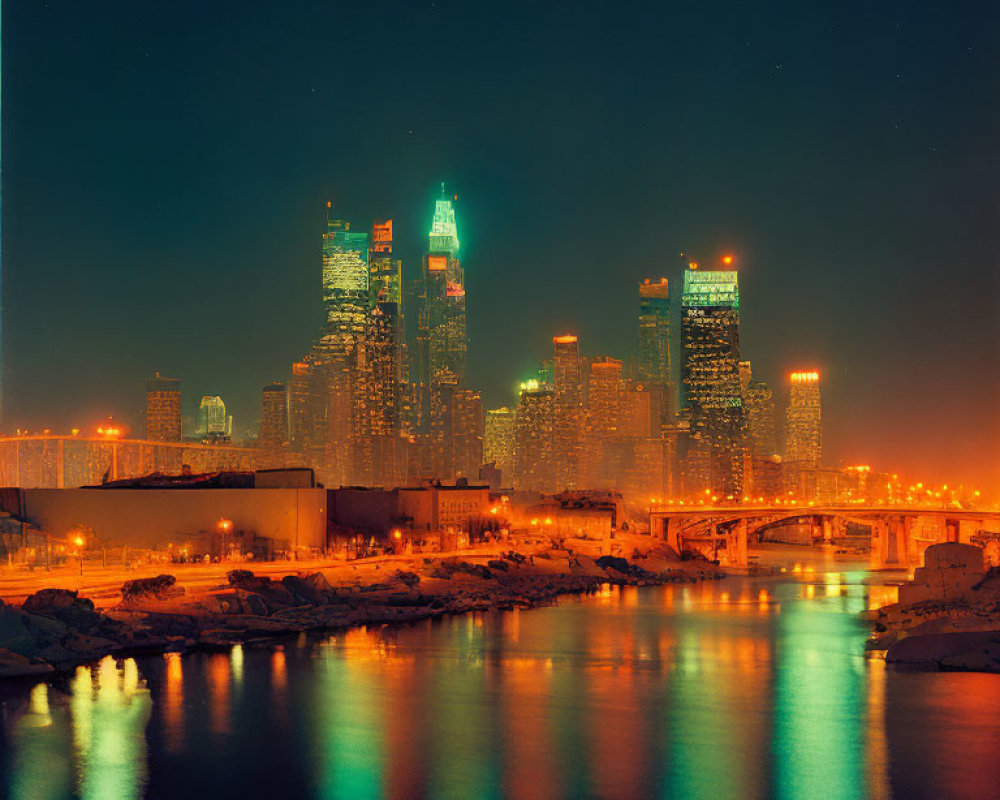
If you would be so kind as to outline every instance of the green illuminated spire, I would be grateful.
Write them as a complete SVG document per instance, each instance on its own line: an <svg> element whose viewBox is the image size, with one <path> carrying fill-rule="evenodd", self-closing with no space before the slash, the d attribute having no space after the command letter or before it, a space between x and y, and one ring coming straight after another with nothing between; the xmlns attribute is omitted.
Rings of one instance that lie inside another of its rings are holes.
<svg viewBox="0 0 1000 800"><path fill-rule="evenodd" d="M442 182L441 187L442 197L436 201L432 225L429 235L429 252L434 253L446 253L453 258L457 257L459 245L453 200L445 196L445 186Z"/></svg>

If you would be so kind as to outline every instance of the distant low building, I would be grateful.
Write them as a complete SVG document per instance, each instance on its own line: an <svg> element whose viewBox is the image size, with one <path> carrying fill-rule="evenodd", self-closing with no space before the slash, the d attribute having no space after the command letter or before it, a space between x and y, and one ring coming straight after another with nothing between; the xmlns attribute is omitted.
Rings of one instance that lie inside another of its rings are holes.
<svg viewBox="0 0 1000 800"><path fill-rule="evenodd" d="M375 489L360 487L344 487L329 490L330 525L343 531L366 532L378 537L388 537L395 528L412 532L437 533L450 529L477 536L491 525L490 488L484 485L430 485L389 489Z"/></svg>
<svg viewBox="0 0 1000 800"><path fill-rule="evenodd" d="M307 456L283 452L277 455L261 449L239 446L228 443L170 442L74 435L27 435L12 437L0 437L0 485L27 488L70 488L123 479L135 478L153 473L179 474L186 466L192 474L225 471L246 471L279 466L309 466L304 460Z"/></svg>

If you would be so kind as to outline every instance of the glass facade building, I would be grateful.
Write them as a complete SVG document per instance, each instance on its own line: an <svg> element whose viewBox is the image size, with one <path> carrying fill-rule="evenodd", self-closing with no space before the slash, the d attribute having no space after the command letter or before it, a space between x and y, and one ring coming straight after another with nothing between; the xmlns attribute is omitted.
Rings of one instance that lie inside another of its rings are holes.
<svg viewBox="0 0 1000 800"><path fill-rule="evenodd" d="M818 370L792 372L789 378L789 401L786 409L785 426L785 462L809 469L816 469L821 466L822 452L820 377Z"/></svg>
<svg viewBox="0 0 1000 800"><path fill-rule="evenodd" d="M681 312L681 390L682 410L690 424L689 463L688 488L692 490L707 488L716 494L738 496L742 494L745 453L745 427L739 371L740 351L739 335L740 307L737 272L733 270L700 270L696 265L685 270Z"/></svg>
<svg viewBox="0 0 1000 800"><path fill-rule="evenodd" d="M365 317L369 307L368 233L350 231L350 223L333 217L329 202L322 251L322 289L325 314L324 328L316 347L328 357L341 359L349 357L364 332Z"/></svg>
<svg viewBox="0 0 1000 800"><path fill-rule="evenodd" d="M651 386L661 387L662 391L658 395L662 405L661 417L664 423L671 421L676 410L673 370L669 285L665 277L656 282L647 279L639 285L640 310L638 320L638 345L637 376L640 381Z"/></svg>

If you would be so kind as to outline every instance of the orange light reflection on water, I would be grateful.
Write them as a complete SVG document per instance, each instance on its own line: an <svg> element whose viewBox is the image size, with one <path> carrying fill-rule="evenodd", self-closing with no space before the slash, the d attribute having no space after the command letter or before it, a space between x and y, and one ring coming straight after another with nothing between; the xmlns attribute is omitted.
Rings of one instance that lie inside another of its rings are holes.
<svg viewBox="0 0 1000 800"><path fill-rule="evenodd" d="M211 730L216 733L228 733L230 729L230 654L216 653L210 656L207 671Z"/></svg>
<svg viewBox="0 0 1000 800"><path fill-rule="evenodd" d="M166 661L166 677L164 697L164 719L167 747L170 752L177 752L182 748L184 729L183 731L184 715L183 702L184 698L183 687L183 669L181 653L167 653L164 657Z"/></svg>

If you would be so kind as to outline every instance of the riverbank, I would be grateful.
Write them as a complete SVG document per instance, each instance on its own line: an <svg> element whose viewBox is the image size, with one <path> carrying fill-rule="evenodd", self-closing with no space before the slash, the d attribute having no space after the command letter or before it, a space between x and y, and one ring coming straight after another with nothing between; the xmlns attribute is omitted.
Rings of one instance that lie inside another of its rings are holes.
<svg viewBox="0 0 1000 800"><path fill-rule="evenodd" d="M722 578L722 569L702 561L682 561L664 543L635 535L617 540L618 549L629 557L600 555L600 544L574 539L560 545L522 542L454 554L423 554L315 564L215 565L215 569L177 570L160 578L145 574L130 578L112 595L105 576L95 589L96 600L85 591L69 587L75 576L51 579L53 585L33 591L20 605L0 606L0 677L36 675L70 668L111 654L119 656L230 647L236 643L300 633L334 631L358 626L404 623L448 614L530 607L551 602L560 595L597 591L603 584L648 585Z"/></svg>
<svg viewBox="0 0 1000 800"><path fill-rule="evenodd" d="M920 602L887 605L868 615L875 629L868 644L869 651L884 655L888 663L930 667L946 670L1000 673L1000 569L994 568L986 573L980 581L958 596L924 600Z"/></svg>

